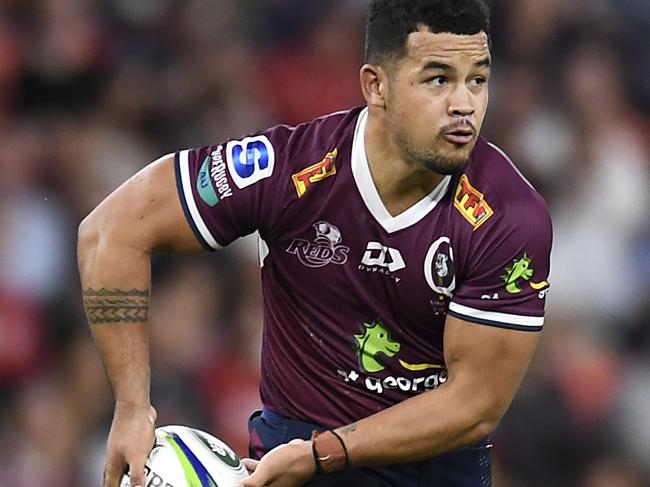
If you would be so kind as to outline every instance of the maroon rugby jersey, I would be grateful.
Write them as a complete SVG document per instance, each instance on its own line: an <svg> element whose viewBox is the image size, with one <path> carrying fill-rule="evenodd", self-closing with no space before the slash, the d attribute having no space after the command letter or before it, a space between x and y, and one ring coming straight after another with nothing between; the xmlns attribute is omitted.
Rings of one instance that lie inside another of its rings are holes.
<svg viewBox="0 0 650 487"><path fill-rule="evenodd" d="M198 239L209 249L216 249L259 229L264 312L261 393L263 404L280 414L333 428L367 416L447 381L442 340L447 314L483 326L493 326L524 331L540 331L543 326L552 231L546 204L500 150L480 137L464 173L446 177L432 193L399 216L391 216L385 208L371 178L363 142L368 110L360 108L323 117L296 127L278 126L245 138L203 148L180 151L176 156L176 172L180 197L188 219Z"/></svg>

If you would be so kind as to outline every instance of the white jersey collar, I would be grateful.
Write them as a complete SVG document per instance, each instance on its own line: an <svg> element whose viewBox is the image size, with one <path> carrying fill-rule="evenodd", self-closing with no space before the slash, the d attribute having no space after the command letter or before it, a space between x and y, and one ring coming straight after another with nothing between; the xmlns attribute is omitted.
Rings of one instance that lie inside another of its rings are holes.
<svg viewBox="0 0 650 487"><path fill-rule="evenodd" d="M408 209L396 216L392 216L388 211L382 201L375 185L369 168L365 146L365 129L367 124L368 110L366 107L359 115L354 135L351 160L352 173L359 192L366 206L369 211L386 232L392 233L413 225L421 220L433 210L446 193L451 181L452 176L446 176L433 191Z"/></svg>

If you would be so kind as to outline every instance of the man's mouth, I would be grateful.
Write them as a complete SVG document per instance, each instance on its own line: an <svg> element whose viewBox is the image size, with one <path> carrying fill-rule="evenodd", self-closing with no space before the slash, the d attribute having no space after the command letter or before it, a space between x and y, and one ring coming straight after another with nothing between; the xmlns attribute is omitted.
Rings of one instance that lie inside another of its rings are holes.
<svg viewBox="0 0 650 487"><path fill-rule="evenodd" d="M465 145L470 143L474 138L474 130L470 127L465 127L455 128L449 129L443 132L443 138L449 142L456 145Z"/></svg>

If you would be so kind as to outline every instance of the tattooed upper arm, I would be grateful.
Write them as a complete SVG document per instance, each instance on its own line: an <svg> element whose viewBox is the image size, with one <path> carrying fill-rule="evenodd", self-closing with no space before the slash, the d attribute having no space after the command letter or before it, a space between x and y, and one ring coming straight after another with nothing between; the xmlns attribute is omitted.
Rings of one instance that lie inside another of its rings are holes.
<svg viewBox="0 0 650 487"><path fill-rule="evenodd" d="M83 290L83 302L86 312L88 321L91 325L109 323L131 323L146 322L148 313L149 301L149 290L127 290L113 289L109 290L104 288L97 290L89 288Z"/></svg>

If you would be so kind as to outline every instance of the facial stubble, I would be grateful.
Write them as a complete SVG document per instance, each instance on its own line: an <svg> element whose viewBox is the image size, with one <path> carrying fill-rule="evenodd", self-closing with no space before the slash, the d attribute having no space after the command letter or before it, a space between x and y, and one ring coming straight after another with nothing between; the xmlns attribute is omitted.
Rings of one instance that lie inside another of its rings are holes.
<svg viewBox="0 0 650 487"><path fill-rule="evenodd" d="M417 147L411 142L398 135L397 141L408 161L417 166L439 175L451 175L463 170L469 162L469 156L471 153L471 149L456 149L459 153L458 157L450 157L442 154L440 150L436 148L443 144L448 143L440 136L437 137L435 142L430 148L424 149Z"/></svg>

